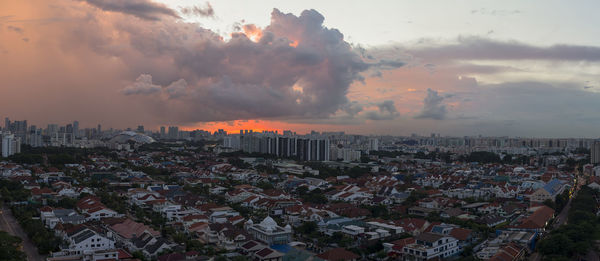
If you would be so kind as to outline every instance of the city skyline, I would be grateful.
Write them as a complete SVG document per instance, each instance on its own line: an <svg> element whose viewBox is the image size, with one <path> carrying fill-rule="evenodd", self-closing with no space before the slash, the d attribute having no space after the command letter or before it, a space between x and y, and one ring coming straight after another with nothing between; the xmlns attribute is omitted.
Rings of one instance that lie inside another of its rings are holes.
<svg viewBox="0 0 600 261"><path fill-rule="evenodd" d="M121 129L141 125L153 127L176 125L184 129L226 130L253 129L257 130L338 131L367 135L402 135L436 133L452 136L595 137L600 126L600 98L597 79L600 44L594 24L600 21L591 12L597 4L592 1L571 5L555 1L541 3L467 1L456 5L440 1L425 4L397 1L372 5L361 2L260 2L230 1L212 2L136 0L132 2L87 0L83 1L25 1L0 3L0 75L3 93L0 97L0 111L14 119L28 119L41 125L78 119L83 123L95 122ZM337 12L342 4L347 12Z"/></svg>
<svg viewBox="0 0 600 261"><path fill-rule="evenodd" d="M4 125L0 126L0 131L8 131L4 134L16 134L15 129L19 129L22 134L33 132L35 126L35 131L42 130L46 136L48 132L59 133L71 133L75 135L79 135L84 132L92 130L98 133L105 131L112 135L119 132L126 131L130 131L150 134L166 134L172 127L178 132L184 132L188 133L199 132L204 133L201 135L235 135L247 132L258 134L272 134L285 135L289 133L300 136L309 135L335 135L339 134L348 135L356 135L370 137L409 137L432 138L498 138L548 140L566 140L570 139L577 140L600 140L600 137L554 137L532 136L518 136L498 135L500 136L478 134L468 135L452 135L436 132L418 132L406 134L386 135L388 134L362 134L349 132L342 130L325 130L316 128L304 130L285 128L264 129L247 127L250 125L235 125L227 124L225 128L219 125L203 129L201 128L186 128L185 126L173 125L162 125L154 126L136 125L119 128L115 128L111 126L103 126L101 123L88 125L84 124L80 126L80 121L76 120L63 123L52 123L41 125L26 120L12 119L6 116L4 119Z"/></svg>

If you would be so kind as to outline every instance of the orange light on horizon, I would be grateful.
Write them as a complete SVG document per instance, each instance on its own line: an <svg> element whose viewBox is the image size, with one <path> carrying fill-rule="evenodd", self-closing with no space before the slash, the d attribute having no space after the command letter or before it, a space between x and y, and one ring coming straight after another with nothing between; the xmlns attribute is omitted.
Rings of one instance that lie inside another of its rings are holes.
<svg viewBox="0 0 600 261"><path fill-rule="evenodd" d="M298 46L299 42L297 41L293 41L288 45L295 48Z"/></svg>
<svg viewBox="0 0 600 261"><path fill-rule="evenodd" d="M234 120L236 121L218 122L207 122L189 126L183 126L179 129L186 131L198 130L198 129L206 131L214 132L221 129L231 134L236 134L240 132L240 130L252 130L253 132L274 131L281 133L285 130L290 130L299 134L310 133L311 130L330 131L342 131L338 125L316 124L288 123L289 122L266 120Z"/></svg>

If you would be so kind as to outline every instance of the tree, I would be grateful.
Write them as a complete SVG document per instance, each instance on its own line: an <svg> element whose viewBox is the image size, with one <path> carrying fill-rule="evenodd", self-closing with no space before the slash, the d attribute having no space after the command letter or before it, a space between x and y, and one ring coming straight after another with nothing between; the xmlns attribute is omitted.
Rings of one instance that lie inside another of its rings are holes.
<svg viewBox="0 0 600 261"><path fill-rule="evenodd" d="M2 257L2 260L13 261L26 261L26 255L22 251L18 250L22 243L22 240L18 237L13 236L4 231L0 231L0 257Z"/></svg>
<svg viewBox="0 0 600 261"><path fill-rule="evenodd" d="M274 189L274 188L273 184L265 181L262 181L256 184L257 187L263 189L263 190Z"/></svg>
<svg viewBox="0 0 600 261"><path fill-rule="evenodd" d="M548 199L544 201L543 204L555 210L557 210L556 207L556 203L550 199Z"/></svg>
<svg viewBox="0 0 600 261"><path fill-rule="evenodd" d="M318 226L315 222L311 221L307 222L305 222L297 228L296 229L297 232L307 235L312 233L318 230Z"/></svg>
<svg viewBox="0 0 600 261"><path fill-rule="evenodd" d="M322 194L321 190L317 188L301 196L301 197L305 202L319 204L326 204L328 201L326 197Z"/></svg>
<svg viewBox="0 0 600 261"><path fill-rule="evenodd" d="M598 220L595 214L597 210L595 202L596 192L587 187L583 187L578 193L577 197L572 200L571 208L568 214L569 222L552 231L551 233L539 242L538 247L539 252L544 255L545 259L552 260L564 260L564 258L585 254L592 247L592 243L597 239L599 232ZM560 195L557 199L562 197Z"/></svg>
<svg viewBox="0 0 600 261"><path fill-rule="evenodd" d="M465 162L477 162L486 164L487 163L498 163L502 162L500 158L497 154L493 152L483 151L475 151L466 156L463 156L462 159Z"/></svg>
<svg viewBox="0 0 600 261"><path fill-rule="evenodd" d="M138 250L138 251L133 252L132 255L135 258L140 260L145 261L147 260L142 252Z"/></svg>

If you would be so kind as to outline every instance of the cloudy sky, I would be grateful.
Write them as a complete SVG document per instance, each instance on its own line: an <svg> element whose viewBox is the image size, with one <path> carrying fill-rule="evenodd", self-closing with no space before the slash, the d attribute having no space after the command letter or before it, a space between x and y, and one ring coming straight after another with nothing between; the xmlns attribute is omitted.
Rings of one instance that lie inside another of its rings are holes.
<svg viewBox="0 0 600 261"><path fill-rule="evenodd" d="M79 120L83 126L103 125L119 128L141 125L152 128L162 125L179 125L189 129L291 129L302 133L312 130L344 131L348 133L397 135L439 133L443 135L482 135L560 137L599 137L600 127L600 17L595 13L600 7L597 1L579 1L575 4L559 1L266 1L128 0L0 0L0 117L23 119L41 125Z"/></svg>

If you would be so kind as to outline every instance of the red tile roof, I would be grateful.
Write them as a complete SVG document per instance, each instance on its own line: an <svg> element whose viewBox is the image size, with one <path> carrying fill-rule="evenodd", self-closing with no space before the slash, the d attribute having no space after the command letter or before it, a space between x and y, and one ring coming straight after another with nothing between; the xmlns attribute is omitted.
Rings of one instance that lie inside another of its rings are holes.
<svg viewBox="0 0 600 261"><path fill-rule="evenodd" d="M120 235L125 238L133 238L134 233L137 237L138 236L144 233L142 232L147 232L155 236L161 235L160 233L145 225L141 223L138 223L130 219L126 219L124 222L110 226L114 231Z"/></svg>
<svg viewBox="0 0 600 261"><path fill-rule="evenodd" d="M335 248L317 255L319 258L330 261L354 260L359 258L361 257L355 254L355 253L348 251L343 248Z"/></svg>
<svg viewBox="0 0 600 261"><path fill-rule="evenodd" d="M460 228L455 228L451 230L450 235L459 240L460 241L466 241L469 237L470 236L472 231L470 229Z"/></svg>
<svg viewBox="0 0 600 261"><path fill-rule="evenodd" d="M541 206L534 212L529 216L522 221L520 225L516 226L519 228L530 229L537 229L544 228L546 224L553 216L555 211L552 209L546 206Z"/></svg>

